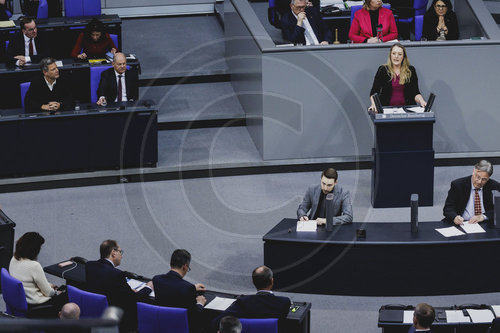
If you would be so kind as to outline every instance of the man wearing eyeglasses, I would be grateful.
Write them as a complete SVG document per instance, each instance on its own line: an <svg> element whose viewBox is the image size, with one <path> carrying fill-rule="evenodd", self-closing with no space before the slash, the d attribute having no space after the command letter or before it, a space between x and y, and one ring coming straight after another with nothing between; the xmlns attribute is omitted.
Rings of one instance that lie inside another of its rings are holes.
<svg viewBox="0 0 500 333"><path fill-rule="evenodd" d="M170 271L165 274L153 277L153 283L155 290L155 298L159 305L171 307L186 308L188 311L188 315L190 332L198 332L203 325L200 321L201 313L206 302L205 297L197 294L202 293L206 290L204 285L200 283L194 285L183 279L190 270L191 255L187 250L181 249L177 249L171 254L170 267Z"/></svg>
<svg viewBox="0 0 500 333"><path fill-rule="evenodd" d="M151 293L153 286L151 281L148 282L146 287L136 292L127 284L126 276L124 272L116 268L121 262L124 252L115 240L104 240L100 246L100 259L96 261L88 261L85 268L86 272L86 289L91 292L107 295L109 305L113 305L122 308L124 312L120 326L120 333L129 332L137 330L137 309L136 302L146 298Z"/></svg>
<svg viewBox="0 0 500 333"><path fill-rule="evenodd" d="M49 56L48 45L43 35L39 35L35 20L31 17L23 17L20 21L21 32L14 34L9 43L7 50L7 64L11 65L22 66L32 63L37 64L42 59Z"/></svg>
<svg viewBox="0 0 500 333"><path fill-rule="evenodd" d="M472 175L454 180L451 184L443 210L444 220L459 225L466 223L477 223L493 219L494 210L493 203L492 190L500 190L500 184L496 181L490 178L493 173L493 166L489 161L481 160L474 167Z"/></svg>
<svg viewBox="0 0 500 333"><path fill-rule="evenodd" d="M333 42L332 34L331 31L322 19L318 9L309 5L310 3L305 0L291 0L290 7L290 11L287 11L283 16L281 20L281 26L283 38L295 44L310 45L327 45Z"/></svg>

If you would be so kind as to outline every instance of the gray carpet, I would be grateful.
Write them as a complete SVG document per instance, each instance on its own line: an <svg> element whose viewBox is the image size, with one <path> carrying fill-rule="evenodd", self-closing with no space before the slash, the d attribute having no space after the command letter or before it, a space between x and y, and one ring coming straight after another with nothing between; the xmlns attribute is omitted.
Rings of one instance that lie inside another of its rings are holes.
<svg viewBox="0 0 500 333"><path fill-rule="evenodd" d="M211 178L127 184L0 194L1 208L17 223L16 238L28 231L37 230L47 239L38 259L44 266L77 255L93 259L98 257L98 247L101 241L108 238L117 239L125 252L121 268L150 276L167 271L169 256L174 248L187 248L193 255L192 271L186 277L192 282L203 282L211 289L241 293L253 292L250 275L253 268L263 263L263 247L262 236L284 217L293 217L307 185L320 181L318 172ZM377 332L377 311L381 305L389 303L413 304L425 301L437 306L468 303L483 303L498 304L499 293L491 294L421 297L361 297L285 294L295 300L312 302L312 332ZM339 183L353 192L355 221L409 221L409 209L372 209L369 204L370 170L340 171ZM442 207L450 181L457 177L470 174L472 167L441 167L435 169L435 206L421 208L419 214L422 221L441 219ZM61 282L51 276L50 281Z"/></svg>

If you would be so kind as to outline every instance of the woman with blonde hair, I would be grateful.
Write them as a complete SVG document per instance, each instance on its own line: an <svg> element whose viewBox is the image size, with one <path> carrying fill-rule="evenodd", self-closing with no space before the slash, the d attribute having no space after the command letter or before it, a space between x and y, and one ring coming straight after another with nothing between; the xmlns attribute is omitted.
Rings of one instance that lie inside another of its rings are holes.
<svg viewBox="0 0 500 333"><path fill-rule="evenodd" d="M423 107L426 107L426 102L420 93L418 86L418 78L414 67L410 65L405 48L400 43L396 43L390 48L387 63L379 67L377 72L370 92L370 96L376 93L378 93L382 106L392 106L411 105L418 104ZM374 100L370 97L372 103L368 110L376 111Z"/></svg>

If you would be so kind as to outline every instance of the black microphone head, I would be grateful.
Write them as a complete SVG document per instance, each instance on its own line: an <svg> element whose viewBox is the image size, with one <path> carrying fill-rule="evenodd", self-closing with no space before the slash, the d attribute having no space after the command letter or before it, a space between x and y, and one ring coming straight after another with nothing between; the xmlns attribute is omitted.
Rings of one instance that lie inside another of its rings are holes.
<svg viewBox="0 0 500 333"><path fill-rule="evenodd" d="M328 193L325 198L327 200L333 200L334 196L333 193Z"/></svg>

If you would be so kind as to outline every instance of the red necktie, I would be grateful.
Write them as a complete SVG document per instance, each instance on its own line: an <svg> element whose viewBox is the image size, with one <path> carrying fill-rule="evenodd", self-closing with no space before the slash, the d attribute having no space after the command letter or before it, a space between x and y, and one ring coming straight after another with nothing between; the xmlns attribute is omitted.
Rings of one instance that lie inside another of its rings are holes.
<svg viewBox="0 0 500 333"><path fill-rule="evenodd" d="M34 38L30 38L29 47L29 55L31 58L34 54L33 39Z"/></svg>
<svg viewBox="0 0 500 333"><path fill-rule="evenodd" d="M122 75L119 75L118 78L118 85L117 94L118 92L117 98L117 102L121 102L122 100Z"/></svg>
<svg viewBox="0 0 500 333"><path fill-rule="evenodd" d="M479 193L479 189L475 189L474 202L474 215L482 215L481 204Z"/></svg>

